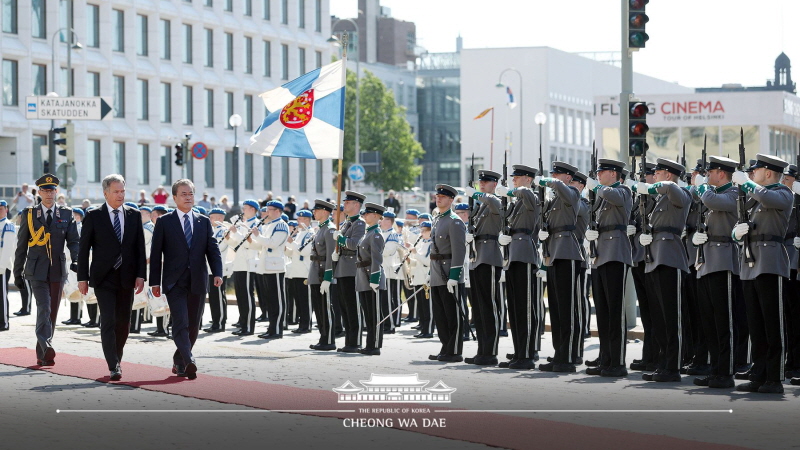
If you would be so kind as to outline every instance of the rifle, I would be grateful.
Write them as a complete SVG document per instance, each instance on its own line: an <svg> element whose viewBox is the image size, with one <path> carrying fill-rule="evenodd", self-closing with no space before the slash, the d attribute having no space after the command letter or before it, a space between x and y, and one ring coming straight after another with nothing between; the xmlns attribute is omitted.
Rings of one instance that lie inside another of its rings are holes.
<svg viewBox="0 0 800 450"><path fill-rule="evenodd" d="M541 205L540 212L540 217L541 231L548 231L548 226L545 219L545 197L546 191L544 187L540 186L538 187ZM542 150L542 146L540 142L539 149L539 158L538 162L539 168L539 176L544 176L543 165ZM546 241L541 241L542 254L543 258L549 258L550 254L549 253L548 246Z"/></svg>
<svg viewBox="0 0 800 450"><path fill-rule="evenodd" d="M476 212L474 206L474 199L471 197L469 197L468 202L470 212L468 220L468 232L473 235L475 231L475 216ZM469 186L474 188L475 180L475 171L474 154L473 152L470 169L471 174L470 175ZM469 257L470 261L475 261L476 257L474 246L474 244L470 244L469 249Z"/></svg>
<svg viewBox="0 0 800 450"><path fill-rule="evenodd" d="M642 234L651 234L650 226L646 208L646 196L639 192L639 208L642 219ZM647 146L644 146L643 152L640 165L639 181L646 184L646 158ZM651 249L649 245L645 246L645 262L649 263L653 261Z"/></svg>
<svg viewBox="0 0 800 450"><path fill-rule="evenodd" d="M703 205L702 200L699 200L699 208L696 226L696 232L705 233L706 229L705 220L706 210ZM708 137L704 135L704 144L701 155L701 169L699 173L700 175L705 176L707 163L706 138ZM704 245L702 244L698 247L697 256L697 265L705 263L704 249Z"/></svg>
<svg viewBox="0 0 800 450"><path fill-rule="evenodd" d="M685 170L685 175L683 175L687 177L687 185L691 186L691 172L687 170L686 153L685 143L683 143L682 149L682 153L680 159L680 164L684 166Z"/></svg>
<svg viewBox="0 0 800 450"><path fill-rule="evenodd" d="M503 220L503 234L510 235L510 229L508 215L508 196L506 195L502 197ZM507 182L507 160L508 152L504 152L504 157L503 170L501 184L506 187L508 187ZM503 253L504 265L508 262L509 258L510 250L507 246Z"/></svg>
<svg viewBox="0 0 800 450"><path fill-rule="evenodd" d="M596 194L594 190L590 190L588 194L590 202L590 220L589 229L593 230L597 230L597 223L595 207L596 198ZM592 179L596 179L597 173L597 150L595 145L595 141L593 141L592 153L590 163L591 165L588 176ZM590 243L589 258L597 258L597 247L596 240L591 240Z"/></svg>
<svg viewBox="0 0 800 450"><path fill-rule="evenodd" d="M740 186L738 200L739 214L739 219L740 223L747 223L751 225L749 221L749 216L746 205L747 201L747 194ZM750 245L749 233L743 237L743 249L746 263L751 267L754 265L755 259L754 259ZM739 161L740 162L738 170L740 171L744 171L747 163L745 157L745 149L743 137L743 128L740 128Z"/></svg>
<svg viewBox="0 0 800 450"><path fill-rule="evenodd" d="M249 228L248 232L244 237L242 241L232 250L236 253L240 247L251 237L253 228L257 228L261 226L266 221L267 217L266 215L265 217L261 218L258 223L253 226Z"/></svg>

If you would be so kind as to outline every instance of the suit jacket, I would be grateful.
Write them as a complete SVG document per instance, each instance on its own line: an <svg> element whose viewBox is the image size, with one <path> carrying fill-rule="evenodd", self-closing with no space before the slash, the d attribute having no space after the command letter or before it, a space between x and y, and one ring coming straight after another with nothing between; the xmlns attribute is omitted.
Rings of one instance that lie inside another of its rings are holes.
<svg viewBox="0 0 800 450"><path fill-rule="evenodd" d="M208 291L209 276L206 261L211 270L213 276L223 277L222 262L210 220L206 217L193 213L193 228L191 249L187 244L183 229L176 210L161 217L156 223L152 239L150 259L150 286L162 286L164 293L168 294L186 270L190 271L190 285L188 289L191 294L205 296ZM162 277L162 256L163 258L163 280Z"/></svg>
<svg viewBox="0 0 800 450"><path fill-rule="evenodd" d="M577 227L578 216L582 204L579 191L575 188L553 178L548 187L553 189L554 197L550 200L545 214L545 218L550 234L547 243L550 257L546 265L551 265L555 259L562 259L584 261L582 242L578 242Z"/></svg>
<svg viewBox="0 0 800 450"><path fill-rule="evenodd" d="M711 187L701 195L701 200L708 211L705 221L709 240L704 246L705 263L697 269L697 277L699 278L708 274L721 271L729 271L734 275L739 275L739 256L740 248L731 237L731 232L738 220L738 211L737 207L738 189L729 183L718 188ZM696 264L696 260L689 260L690 264Z"/></svg>
<svg viewBox="0 0 800 450"><path fill-rule="evenodd" d="M449 279L462 281L462 275L466 276L469 270L464 270L464 266L467 259L466 226L457 215L448 209L437 216L431 232L431 253L438 255L451 255L447 257L443 257L431 260L431 287L444 286Z"/></svg>
<svg viewBox="0 0 800 450"><path fill-rule="evenodd" d="M745 280L752 280L763 274L775 274L786 278L790 277L789 257L782 240L787 232L788 224L792 209L793 197L792 191L781 183L768 186L758 186L755 191L750 193L750 198L755 199L756 203L749 212L749 217L751 224L749 233L750 239L750 246L755 261L752 268L745 260L744 254L740 260L740 279ZM770 240L758 240L759 236L774 238L780 241Z"/></svg>
<svg viewBox="0 0 800 450"><path fill-rule="evenodd" d="M500 199L493 195L489 194L485 194L480 199L480 204L475 213L475 227L474 238L472 245L474 246L476 258L471 264L472 271L482 264L488 264L497 267L503 267L503 257L499 243L496 238L502 231L503 225L503 212ZM485 239L486 236L496 237L494 239Z"/></svg>
<svg viewBox="0 0 800 450"><path fill-rule="evenodd" d="M91 288L100 286L112 270L117 259L121 254L122 258L120 269L120 281L122 289L132 289L135 285L136 278L146 279L146 259L144 229L142 225L140 212L133 208L123 205L124 222L123 237L121 243L117 238L109 213L109 206L105 203L99 208L89 211L83 221L78 258L78 281L88 281ZM90 251L92 261L90 266Z"/></svg>
<svg viewBox="0 0 800 450"><path fill-rule="evenodd" d="M79 244L79 237L76 225L70 208L56 206L52 223L49 229L40 205L24 209L20 217L20 226L18 234L13 273L16 278L22 278L24 268L24 278L28 280L57 282L66 280L68 275L66 264L65 247L69 250L72 262L77 259ZM47 245L29 247L28 245L31 235L28 224L28 217L33 214L32 223L35 232L44 227L46 233L50 233L50 255L53 259L49 259Z"/></svg>
<svg viewBox="0 0 800 450"><path fill-rule="evenodd" d="M355 277L357 272L356 267L356 254L358 243L365 234L366 224L359 214L358 216L349 217L340 228L341 235L344 239L344 244L339 243L342 252L336 265L334 271L334 278L347 277Z"/></svg>
<svg viewBox="0 0 800 450"><path fill-rule="evenodd" d="M537 250L538 232L540 225L541 204L537 192L528 188L516 188L513 194L515 198L509 218L509 223L511 230L512 241L507 248L510 253L509 262L520 262L532 264L538 268L540 263L539 254Z"/></svg>
<svg viewBox="0 0 800 450"><path fill-rule="evenodd" d="M659 195L650 217L649 223L652 228L653 241L651 244L652 262L646 264L644 272L649 273L660 265L676 268L688 273L688 257L680 236L685 227L686 221L692 201L691 194L685 189L672 182L663 182L655 189Z"/></svg>

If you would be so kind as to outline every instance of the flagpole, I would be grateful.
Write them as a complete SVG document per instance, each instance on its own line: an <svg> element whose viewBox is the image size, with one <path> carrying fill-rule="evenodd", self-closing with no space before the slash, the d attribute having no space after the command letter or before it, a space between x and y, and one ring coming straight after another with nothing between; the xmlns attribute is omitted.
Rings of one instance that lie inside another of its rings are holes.
<svg viewBox="0 0 800 450"><path fill-rule="evenodd" d="M340 209L341 202L343 170L343 161L344 129L340 136L338 166L337 189L337 196L336 209ZM342 85L345 86L345 99L346 97L346 85L347 57L348 33L344 31L342 38ZM339 230L341 221L337 213L336 230ZM337 244L336 250L338 253L339 247ZM344 119L342 123L344 124Z"/></svg>
<svg viewBox="0 0 800 450"><path fill-rule="evenodd" d="M490 170L493 170L493 154L494 132L494 108L492 108L491 113L492 114L491 119L491 124L490 145Z"/></svg>

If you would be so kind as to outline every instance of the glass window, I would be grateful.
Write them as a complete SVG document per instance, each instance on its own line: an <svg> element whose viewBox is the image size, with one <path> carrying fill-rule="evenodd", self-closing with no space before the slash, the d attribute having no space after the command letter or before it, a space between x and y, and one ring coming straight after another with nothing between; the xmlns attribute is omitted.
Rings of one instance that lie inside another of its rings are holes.
<svg viewBox="0 0 800 450"><path fill-rule="evenodd" d="M253 176L254 172L253 167L253 153L248 152L244 154L244 180L245 184L244 188L247 190L252 190L254 185L253 182Z"/></svg>
<svg viewBox="0 0 800 450"><path fill-rule="evenodd" d="M45 0L32 0L32 37L46 39L46 4Z"/></svg>
<svg viewBox="0 0 800 450"><path fill-rule="evenodd" d="M233 0L224 0L224 11L231 12L233 11Z"/></svg>
<svg viewBox="0 0 800 450"><path fill-rule="evenodd" d="M233 71L233 34L225 32L225 37L226 59L226 64L225 69Z"/></svg>
<svg viewBox="0 0 800 450"><path fill-rule="evenodd" d="M161 19L161 53L160 57L165 60L171 60L171 21L166 19Z"/></svg>
<svg viewBox="0 0 800 450"><path fill-rule="evenodd" d="M284 24L288 24L288 0L281 0L281 23Z"/></svg>
<svg viewBox="0 0 800 450"><path fill-rule="evenodd" d="M183 43L184 41L183 50L183 62L188 64L192 63L192 24L183 24Z"/></svg>
<svg viewBox="0 0 800 450"><path fill-rule="evenodd" d="M185 125L193 125L193 86L184 86L184 107L183 116Z"/></svg>
<svg viewBox="0 0 800 450"><path fill-rule="evenodd" d="M582 120L580 116L579 116L575 118L575 143L578 145L582 145L583 138L582 137Z"/></svg>
<svg viewBox="0 0 800 450"><path fill-rule="evenodd" d="M34 150L32 154L33 173L49 172L49 167L45 168L43 162L47 160L48 156L48 143L47 141L48 137L44 135L32 135L32 149Z"/></svg>
<svg viewBox="0 0 800 450"><path fill-rule="evenodd" d="M315 31L317 32L321 32L322 16L322 0L315 0Z"/></svg>
<svg viewBox="0 0 800 450"><path fill-rule="evenodd" d="M213 0L205 0L204 3L205 6L208 7L213 7Z"/></svg>
<svg viewBox="0 0 800 450"><path fill-rule="evenodd" d="M100 171L101 145L100 140L88 140L87 150L86 167L87 182L101 182Z"/></svg>
<svg viewBox="0 0 800 450"><path fill-rule="evenodd" d="M73 28L74 20L74 7L73 0L59 0L58 10L59 20L59 28L64 28L65 30L69 30L69 28ZM67 38L70 37L66 31L60 34L60 42L67 42Z"/></svg>
<svg viewBox="0 0 800 450"><path fill-rule="evenodd" d="M288 157L281 158L282 186L282 191L288 192L290 187L290 172L289 168L290 164L290 161Z"/></svg>
<svg viewBox="0 0 800 450"><path fill-rule="evenodd" d="M162 101L161 116L161 123L167 123L171 122L171 84L163 82L161 84L161 97Z"/></svg>
<svg viewBox="0 0 800 450"><path fill-rule="evenodd" d="M288 44L281 44L281 59L282 63L281 74L281 80L289 80L288 65Z"/></svg>
<svg viewBox="0 0 800 450"><path fill-rule="evenodd" d="M225 92L226 112L225 128L229 129L233 129L232 128L228 119L233 113L234 108L233 105L233 92Z"/></svg>
<svg viewBox="0 0 800 450"><path fill-rule="evenodd" d="M164 185L168 185L172 184L172 177L171 173L172 167L172 148L169 144L165 146L162 146L162 150L160 159L161 167L161 179L160 184Z"/></svg>
<svg viewBox="0 0 800 450"><path fill-rule="evenodd" d="M205 67L213 67L213 30L206 28L205 31Z"/></svg>
<svg viewBox="0 0 800 450"><path fill-rule="evenodd" d="M59 81L60 85L67 86L68 88L68 96L74 96L74 75L75 69L73 68L71 72L72 77L68 76L70 73L66 67L61 67L59 74Z"/></svg>
<svg viewBox="0 0 800 450"><path fill-rule="evenodd" d="M269 20L271 19L270 8L270 0L263 0L262 9L262 16L264 20Z"/></svg>
<svg viewBox="0 0 800 450"><path fill-rule="evenodd" d="M573 119L572 115L568 114L566 117L566 142L569 144L573 144L574 140L574 136Z"/></svg>
<svg viewBox="0 0 800 450"><path fill-rule="evenodd" d="M112 172L125 176L125 142L114 142L114 149L112 153Z"/></svg>
<svg viewBox="0 0 800 450"><path fill-rule="evenodd" d="M32 75L33 95L40 96L46 95L46 65L38 64L32 64Z"/></svg>
<svg viewBox="0 0 800 450"><path fill-rule="evenodd" d="M138 164L137 179L140 186L149 184L149 144L138 144L138 157L139 159Z"/></svg>
<svg viewBox="0 0 800 450"><path fill-rule="evenodd" d="M213 89L205 89L205 98L206 102L205 115L205 127L214 127L214 104Z"/></svg>
<svg viewBox="0 0 800 450"><path fill-rule="evenodd" d="M18 4L17 0L2 0L2 20L3 32L17 34L18 10Z"/></svg>
<svg viewBox="0 0 800 450"><path fill-rule="evenodd" d="M252 74L252 60L253 62L252 53L253 41L252 37L246 36L244 39L244 72L248 74Z"/></svg>
<svg viewBox="0 0 800 450"><path fill-rule="evenodd" d="M307 191L306 184L306 167L307 159L298 159L298 163L299 167L298 172L299 176L298 179L299 187L299 191L304 193Z"/></svg>
<svg viewBox="0 0 800 450"><path fill-rule="evenodd" d="M316 174L316 193L323 193L323 160L317 158L315 170Z"/></svg>
<svg viewBox="0 0 800 450"><path fill-rule="evenodd" d="M87 94L91 96L100 96L100 72L87 72Z"/></svg>
<svg viewBox="0 0 800 450"><path fill-rule="evenodd" d="M8 106L14 106L18 105L18 61L3 59L2 63L3 79L3 105Z"/></svg>
<svg viewBox="0 0 800 450"><path fill-rule="evenodd" d="M303 28L305 28L305 0L298 0L298 27L302 29Z"/></svg>
<svg viewBox="0 0 800 450"><path fill-rule="evenodd" d="M267 156L263 158L263 189L267 191L272 190L272 158Z"/></svg>
<svg viewBox="0 0 800 450"><path fill-rule="evenodd" d="M547 122L548 126L549 136L548 141L555 141L556 137L556 129L555 108L552 108L552 110L549 114L549 118Z"/></svg>
<svg viewBox="0 0 800 450"><path fill-rule="evenodd" d="M584 133L583 131L584 139L584 146L588 146L591 139L591 122L589 118L587 117L584 121Z"/></svg>
<svg viewBox="0 0 800 450"><path fill-rule="evenodd" d="M316 51L315 54L315 68L321 68L322 66L322 52L318 51Z"/></svg>
<svg viewBox="0 0 800 450"><path fill-rule="evenodd" d="M253 122L254 124L253 115L253 95L245 95L244 98L244 127L245 131L253 131Z"/></svg>
<svg viewBox="0 0 800 450"><path fill-rule="evenodd" d="M244 15L247 16L252 16L252 0L244 0Z"/></svg>
<svg viewBox="0 0 800 450"><path fill-rule="evenodd" d="M100 32L99 5L87 4L87 19L87 27L86 44L88 47L99 48L100 42Z"/></svg>
<svg viewBox="0 0 800 450"><path fill-rule="evenodd" d="M233 151L225 151L225 189L233 189Z"/></svg>
<svg viewBox="0 0 800 450"><path fill-rule="evenodd" d="M306 55L306 49L304 48L299 48L298 56L299 68L299 74L305 74L306 72L306 61L305 63Z"/></svg>
<svg viewBox="0 0 800 450"><path fill-rule="evenodd" d="M112 13L112 28L113 32L112 49L113 51L124 52L124 11L114 9Z"/></svg>
<svg viewBox="0 0 800 450"><path fill-rule="evenodd" d="M267 77L271 77L271 41L264 41L263 65L263 76Z"/></svg>
<svg viewBox="0 0 800 450"><path fill-rule="evenodd" d="M121 75L114 75L114 117L125 117L125 77Z"/></svg>
<svg viewBox="0 0 800 450"><path fill-rule="evenodd" d="M207 157L205 159L205 184L207 188L214 188L214 175L215 171L214 164L214 151L209 148Z"/></svg>
<svg viewBox="0 0 800 450"><path fill-rule="evenodd" d="M144 56L148 56L148 16L138 14L137 17L137 29L138 33L137 40L137 55Z"/></svg>
<svg viewBox="0 0 800 450"><path fill-rule="evenodd" d="M142 120L149 120L149 84L148 80L138 79L137 81L138 99L137 110L138 114L137 119Z"/></svg>
<svg viewBox="0 0 800 450"><path fill-rule="evenodd" d="M563 109L559 111L558 118L557 130L558 132L558 142L565 142L565 119Z"/></svg>

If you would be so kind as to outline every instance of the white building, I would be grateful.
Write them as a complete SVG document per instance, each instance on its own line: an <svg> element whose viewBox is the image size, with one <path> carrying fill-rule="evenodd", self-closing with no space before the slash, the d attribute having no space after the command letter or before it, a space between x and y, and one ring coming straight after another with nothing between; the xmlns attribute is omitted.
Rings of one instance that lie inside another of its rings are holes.
<svg viewBox="0 0 800 450"><path fill-rule="evenodd" d="M508 165L521 163L537 167L540 131L534 121L536 113L546 113L547 121L542 128L543 161L546 171L552 161L558 159L577 166L582 170L588 170L594 132L594 98L599 95L618 95L621 89L620 69L613 65L547 47L522 48L467 49L461 50L461 94L460 98L462 185L469 180L470 158L474 152L476 160L476 169L485 168L501 172L505 148L509 149ZM634 73L634 90L640 98L648 94L684 94L694 92L691 88ZM491 114L479 120L472 120L477 114L490 107L494 107L494 147L491 151ZM506 90L495 87L500 81L511 88L517 104L516 108L508 109ZM522 77L509 70L499 79L506 67L516 69ZM510 135L511 143L507 145L505 137ZM521 114L524 126L520 129Z"/></svg>
<svg viewBox="0 0 800 450"><path fill-rule="evenodd" d="M76 121L76 166L79 172L72 197L102 198L99 183L107 173L122 173L126 177L131 198L140 188L150 192L159 184L170 185L185 170L200 191L207 191L218 198L232 195L232 151L234 133L227 120L234 113L241 115L244 123L238 131L240 198L262 198L268 189L285 198L294 193L300 201L330 194L332 182L332 163L328 160L271 159L246 153L250 137L263 119L266 111L257 95L330 61L332 48L326 40L330 35L329 0L71 0L7 0L2 2L2 40L3 105L0 109L0 186L14 186L37 179L43 171L50 121L25 119L25 97L54 91L66 96L66 43L57 43L55 57L60 69L55 88L51 85L53 38L59 28L71 26L84 48L72 51L73 88L69 94L80 97L101 96L113 99L113 118L103 121ZM174 146L191 131L191 143L204 142L211 151L206 161L196 160L182 168L174 164Z"/></svg>

